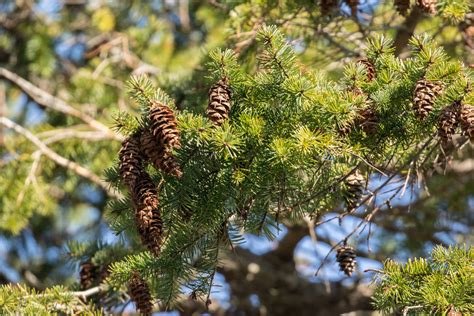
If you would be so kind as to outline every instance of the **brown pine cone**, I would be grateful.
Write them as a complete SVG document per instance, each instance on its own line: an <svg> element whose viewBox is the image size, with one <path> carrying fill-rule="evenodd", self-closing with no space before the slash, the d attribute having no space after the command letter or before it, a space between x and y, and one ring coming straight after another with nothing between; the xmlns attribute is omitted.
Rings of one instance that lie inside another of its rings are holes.
<svg viewBox="0 0 474 316"><path fill-rule="evenodd" d="M359 63L365 66L366 70L367 77L368 81L372 81L376 76L376 71L375 67L372 62L365 58L358 60L358 64Z"/></svg>
<svg viewBox="0 0 474 316"><path fill-rule="evenodd" d="M441 93L442 89L442 85L423 79L417 81L415 88L413 100L413 109L417 117L422 120L426 118L433 109L435 98Z"/></svg>
<svg viewBox="0 0 474 316"><path fill-rule="evenodd" d="M474 106L466 104L462 104L460 114L460 118L461 128L464 134L468 135L471 141L474 141Z"/></svg>
<svg viewBox="0 0 474 316"><path fill-rule="evenodd" d="M437 11L436 7L437 3L437 0L417 0L417 5L425 12L429 14L435 14Z"/></svg>
<svg viewBox="0 0 474 316"><path fill-rule="evenodd" d="M209 91L209 99L207 111L207 115L209 119L217 125L221 125L228 117L231 106L231 90L228 82L228 78L224 77L211 87Z"/></svg>
<svg viewBox="0 0 474 316"><path fill-rule="evenodd" d="M143 172L139 181L138 179L133 190L132 198L135 209L135 218L139 234L143 244L156 256L158 256L160 252L163 233L163 224L160 211L159 212L157 192L155 185L149 175L145 172Z"/></svg>
<svg viewBox="0 0 474 316"><path fill-rule="evenodd" d="M397 11L400 15L406 16L407 12L410 7L410 0L394 0L394 5Z"/></svg>
<svg viewBox="0 0 474 316"><path fill-rule="evenodd" d="M182 172L180 167L175 158L170 150L164 148L155 138L150 132L145 130L141 135L140 140L143 156L154 165L154 167L168 174L178 177L182 177Z"/></svg>
<svg viewBox="0 0 474 316"><path fill-rule="evenodd" d="M344 200L346 204L347 210L348 213L352 212L359 206L359 202L364 193L365 180L362 174L357 170L355 172L347 177L344 182L346 189L344 193Z"/></svg>
<svg viewBox="0 0 474 316"><path fill-rule="evenodd" d="M134 272L128 284L130 297L135 304L137 309L144 315L148 316L152 314L153 308L153 303L149 287L146 281L136 272Z"/></svg>
<svg viewBox="0 0 474 316"><path fill-rule="evenodd" d="M359 118L357 119L357 123L360 128L368 135L371 135L376 133L379 121L374 106L369 106L369 107L359 110L358 113Z"/></svg>
<svg viewBox="0 0 474 316"><path fill-rule="evenodd" d="M130 187L132 187L137 179L140 175L143 169L142 162L143 158L140 151L140 143L138 135L132 135L123 141L122 146L119 152L119 160L120 162L119 169L122 180Z"/></svg>
<svg viewBox="0 0 474 316"><path fill-rule="evenodd" d="M322 0L320 5L321 9L321 14L324 16L329 15L337 6L337 0Z"/></svg>
<svg viewBox="0 0 474 316"><path fill-rule="evenodd" d="M438 120L438 134L441 139L441 143L444 147L451 142L452 138L456 131L456 129L459 124L460 105L459 102L454 102L454 103L446 107L441 113Z"/></svg>
<svg viewBox="0 0 474 316"><path fill-rule="evenodd" d="M99 271L99 267L93 264L92 264L90 260L89 260L80 264L80 284L82 289L84 290L90 288L97 282L98 278Z"/></svg>
<svg viewBox="0 0 474 316"><path fill-rule="evenodd" d="M350 277L355 269L356 263L356 256L355 252L353 248L349 246L342 246L337 250L336 259L339 264L340 268L340 270L344 272L346 275Z"/></svg>
<svg viewBox="0 0 474 316"><path fill-rule="evenodd" d="M167 149L180 148L181 145L180 140L180 133L177 127L177 121L174 114L173 110L169 107L161 103L155 101L152 105L150 109L149 115L149 119L151 124L151 132L163 148Z"/></svg>

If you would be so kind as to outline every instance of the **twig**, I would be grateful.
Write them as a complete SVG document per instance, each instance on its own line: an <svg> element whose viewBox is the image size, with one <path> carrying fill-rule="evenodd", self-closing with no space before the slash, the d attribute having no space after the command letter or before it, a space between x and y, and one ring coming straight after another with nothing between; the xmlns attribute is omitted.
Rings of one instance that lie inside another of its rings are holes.
<svg viewBox="0 0 474 316"><path fill-rule="evenodd" d="M80 119L96 130L100 131L114 139L121 141L123 142L124 136L112 131L105 125L96 120L92 117L71 106L64 101L56 97L41 89L7 69L0 67L0 77L4 77L18 86L36 102L41 105L63 113Z"/></svg>
<svg viewBox="0 0 474 316"><path fill-rule="evenodd" d="M406 306L403 310L403 316L409 315L408 314L408 312L413 309L420 309L424 307L425 306L420 305L417 305L413 306Z"/></svg>
<svg viewBox="0 0 474 316"><path fill-rule="evenodd" d="M14 130L25 137L29 140L36 145L41 152L59 165L71 170L80 176L96 184L106 192L110 196L119 199L123 198L122 194L113 189L105 182L98 176L94 173L78 164L61 156L52 150L34 135L29 131L16 123L5 117L0 117L0 124L5 126Z"/></svg>
<svg viewBox="0 0 474 316"><path fill-rule="evenodd" d="M385 274L385 272L384 271L379 269L375 269L369 268L370 269L366 269L362 272L373 272L381 274Z"/></svg>

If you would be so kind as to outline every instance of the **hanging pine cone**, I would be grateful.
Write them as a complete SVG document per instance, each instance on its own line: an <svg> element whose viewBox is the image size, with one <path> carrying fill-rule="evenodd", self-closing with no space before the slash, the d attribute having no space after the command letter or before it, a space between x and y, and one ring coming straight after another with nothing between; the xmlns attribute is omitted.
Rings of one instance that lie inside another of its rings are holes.
<svg viewBox="0 0 474 316"><path fill-rule="evenodd" d="M346 275L350 277L352 274L355 268L356 264L356 256L355 252L353 248L349 246L342 246L337 250L336 259L339 264L340 268L340 271L343 271Z"/></svg>
<svg viewBox="0 0 474 316"><path fill-rule="evenodd" d="M466 104L462 104L460 114L460 118L461 128L464 134L465 134L469 137L471 141L474 141L474 106Z"/></svg>
<svg viewBox="0 0 474 316"><path fill-rule="evenodd" d="M410 7L410 0L394 0L394 5L396 9L399 14L404 16L406 15L408 10Z"/></svg>
<svg viewBox="0 0 474 316"><path fill-rule="evenodd" d="M90 288L97 282L98 278L99 271L99 267L95 265L89 261L86 261L80 264L80 284L82 289L84 290Z"/></svg>
<svg viewBox="0 0 474 316"><path fill-rule="evenodd" d="M337 5L337 0L322 0L320 5L321 9L321 13L324 17L325 16L329 14L334 10Z"/></svg>
<svg viewBox="0 0 474 316"><path fill-rule="evenodd" d="M417 81L415 88L413 100L413 108L417 117L422 120L426 118L431 111L432 111L435 99L440 93L442 89L442 86L438 84L424 79L421 79Z"/></svg>
<svg viewBox="0 0 474 316"><path fill-rule="evenodd" d="M138 135L132 135L123 141L122 146L119 152L119 160L120 162L119 169L122 180L129 186L132 187L142 171L142 156L140 152L140 143Z"/></svg>
<svg viewBox="0 0 474 316"><path fill-rule="evenodd" d="M358 6L360 3L360 1L358 0L344 0L347 5L348 5L351 10L351 16L356 17L357 13Z"/></svg>
<svg viewBox="0 0 474 316"><path fill-rule="evenodd" d="M437 11L436 7L437 3L437 0L417 0L417 5L425 12L429 14L435 14Z"/></svg>
<svg viewBox="0 0 474 316"><path fill-rule="evenodd" d="M347 208L347 212L349 213L355 210L358 206L361 198L363 194L365 184L365 180L363 176L357 170L356 172L348 176L345 180L346 191L344 193L344 199Z"/></svg>
<svg viewBox="0 0 474 316"><path fill-rule="evenodd" d="M137 273L133 273L128 285L129 289L130 298L135 304L137 309L142 314L147 316L152 314L153 308L153 304L151 295L149 287L145 280Z"/></svg>
<svg viewBox="0 0 474 316"><path fill-rule="evenodd" d="M374 106L373 105L366 108L362 109L358 111L358 115L359 117L356 124L368 135L372 135L376 133L378 124L379 122L376 111Z"/></svg>
<svg viewBox="0 0 474 316"><path fill-rule="evenodd" d="M163 148L168 149L176 148L180 148L180 135L179 131L177 127L177 121L174 114L173 110L169 107L161 103L155 101L151 106L149 114L149 119L151 123L151 131L154 137L159 141Z"/></svg>
<svg viewBox="0 0 474 316"><path fill-rule="evenodd" d="M140 137L140 142L143 153L146 159L152 163L154 167L168 174L178 177L182 177L182 172L178 163L170 150L164 148L155 138L150 132L145 130Z"/></svg>
<svg viewBox="0 0 474 316"><path fill-rule="evenodd" d="M163 231L163 224L158 205L157 191L153 182L149 175L144 171L133 189L132 197L135 208L135 217L137 228L143 244L156 256L160 254Z"/></svg>
<svg viewBox="0 0 474 316"><path fill-rule="evenodd" d="M456 129L459 124L460 103L456 102L444 108L441 113L438 120L438 134L441 139L441 143L444 147L451 142L452 138L456 131Z"/></svg>
<svg viewBox="0 0 474 316"><path fill-rule="evenodd" d="M376 71L375 67L372 62L365 58L358 60L358 64L359 63L365 66L366 70L367 77L368 81L372 81L376 76Z"/></svg>
<svg viewBox="0 0 474 316"><path fill-rule="evenodd" d="M208 107L206 112L209 119L217 125L221 125L228 117L231 106L231 90L228 82L228 78L224 77L211 87L209 91L209 98Z"/></svg>

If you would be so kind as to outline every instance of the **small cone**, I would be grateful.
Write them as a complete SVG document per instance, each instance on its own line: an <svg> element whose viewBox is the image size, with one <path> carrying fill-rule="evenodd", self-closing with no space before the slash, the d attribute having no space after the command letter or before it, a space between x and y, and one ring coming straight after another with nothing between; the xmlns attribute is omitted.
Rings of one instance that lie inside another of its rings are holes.
<svg viewBox="0 0 474 316"><path fill-rule="evenodd" d="M358 64L359 63L365 66L366 70L367 78L368 81L371 81L375 79L376 75L376 71L375 67L372 62L365 58L358 60Z"/></svg>
<svg viewBox="0 0 474 316"><path fill-rule="evenodd" d="M91 261L87 261L80 264L80 281L81 289L85 290L86 289L91 288L96 282L98 278L99 269L100 268L95 265L90 262Z"/></svg>
<svg viewBox="0 0 474 316"><path fill-rule="evenodd" d="M460 120L462 132L469 137L471 141L474 141L474 106L466 104L462 104L461 110L460 113Z"/></svg>
<svg viewBox="0 0 474 316"><path fill-rule="evenodd" d="M228 82L228 78L224 77L211 87L209 91L209 99L207 111L207 115L209 119L217 125L221 125L228 117L231 106L231 90Z"/></svg>
<svg viewBox="0 0 474 316"><path fill-rule="evenodd" d="M351 16L355 17L357 16L357 12L358 6L360 2L359 0L344 0L347 5L348 5L351 10Z"/></svg>
<svg viewBox="0 0 474 316"><path fill-rule="evenodd" d="M419 7L425 12L429 14L435 14L437 11L436 7L437 3L437 0L417 0L417 6Z"/></svg>
<svg viewBox="0 0 474 316"><path fill-rule="evenodd" d="M122 146L119 152L119 160L120 162L119 169L122 180L130 187L132 187L142 171L142 156L140 150L140 144L138 135L132 135L123 141Z"/></svg>
<svg viewBox="0 0 474 316"><path fill-rule="evenodd" d="M442 86L438 84L424 79L421 79L417 81L415 88L413 100L413 109L417 117L422 120L426 118L433 108L434 102L436 98L442 91Z"/></svg>
<svg viewBox="0 0 474 316"><path fill-rule="evenodd" d="M451 142L452 138L456 131L456 129L459 124L459 115L460 103L456 102L446 107L443 111L442 111L438 120L438 135L441 139L441 143L444 147Z"/></svg>
<svg viewBox="0 0 474 316"><path fill-rule="evenodd" d="M321 14L324 16L329 15L337 6L337 0L322 0L320 5L321 9Z"/></svg>
<svg viewBox="0 0 474 316"><path fill-rule="evenodd" d="M365 179L359 171L356 172L348 176L345 180L346 192L345 190L344 196L345 204L346 202L347 212L349 213L355 210L359 206L359 202L363 194L365 183Z"/></svg>
<svg viewBox="0 0 474 316"><path fill-rule="evenodd" d="M137 310L139 310L141 314L148 316L152 314L153 308L153 304L151 295L149 287L145 280L137 273L133 273L128 285L129 289L130 299L135 303Z"/></svg>
<svg viewBox="0 0 474 316"><path fill-rule="evenodd" d="M369 107L359 110L358 113L359 119L358 117L357 123L367 135L372 135L376 133L379 121L374 106L369 106Z"/></svg>
<svg viewBox="0 0 474 316"><path fill-rule="evenodd" d="M150 176L144 171L133 189L132 197L135 208L135 217L137 228L143 244L156 256L160 254L163 231L163 224L160 212L158 206L158 201L156 188Z"/></svg>
<svg viewBox="0 0 474 316"><path fill-rule="evenodd" d="M397 11L400 15L406 16L407 13L409 8L410 8L410 0L394 0L394 5Z"/></svg>
<svg viewBox="0 0 474 316"><path fill-rule="evenodd" d="M155 138L149 131L144 131L141 135L140 142L143 153L147 160L151 162L154 166L156 168L168 174L178 177L182 177L182 172L180 167L175 158L170 150L164 148Z"/></svg>
<svg viewBox="0 0 474 316"><path fill-rule="evenodd" d="M173 110L169 107L161 103L155 101L151 106L149 114L149 118L151 125L151 132L163 148L168 149L176 148L180 148L180 133L177 127L177 121L174 114Z"/></svg>
<svg viewBox="0 0 474 316"><path fill-rule="evenodd" d="M350 277L355 269L356 263L356 256L355 252L353 248L349 246L342 246L337 250L336 259L339 264L340 268L340 271L343 271L346 275Z"/></svg>

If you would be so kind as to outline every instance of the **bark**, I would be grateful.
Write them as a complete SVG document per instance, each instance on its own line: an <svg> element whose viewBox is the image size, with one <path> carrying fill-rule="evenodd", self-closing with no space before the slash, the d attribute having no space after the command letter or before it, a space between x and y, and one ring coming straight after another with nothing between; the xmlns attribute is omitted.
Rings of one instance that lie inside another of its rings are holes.
<svg viewBox="0 0 474 316"><path fill-rule="evenodd" d="M237 248L232 252L228 252L224 254L218 271L223 274L231 289L231 307L225 315L298 315L303 316L308 315L336 315L357 310L371 310L370 297L372 290L368 285L356 283L350 286L344 286L339 282L312 282L297 272L293 259L293 253L296 246L301 239L308 234L308 228L304 226L289 227L288 234L284 237L275 250L263 255L256 255L245 249ZM260 302L259 306L253 306L250 299L251 295L257 295Z"/></svg>
<svg viewBox="0 0 474 316"><path fill-rule="evenodd" d="M424 13L416 5L411 11L404 22L400 27L396 35L394 42L395 49L395 53L397 56L401 54L407 46L410 38L413 36L416 27L422 18Z"/></svg>

